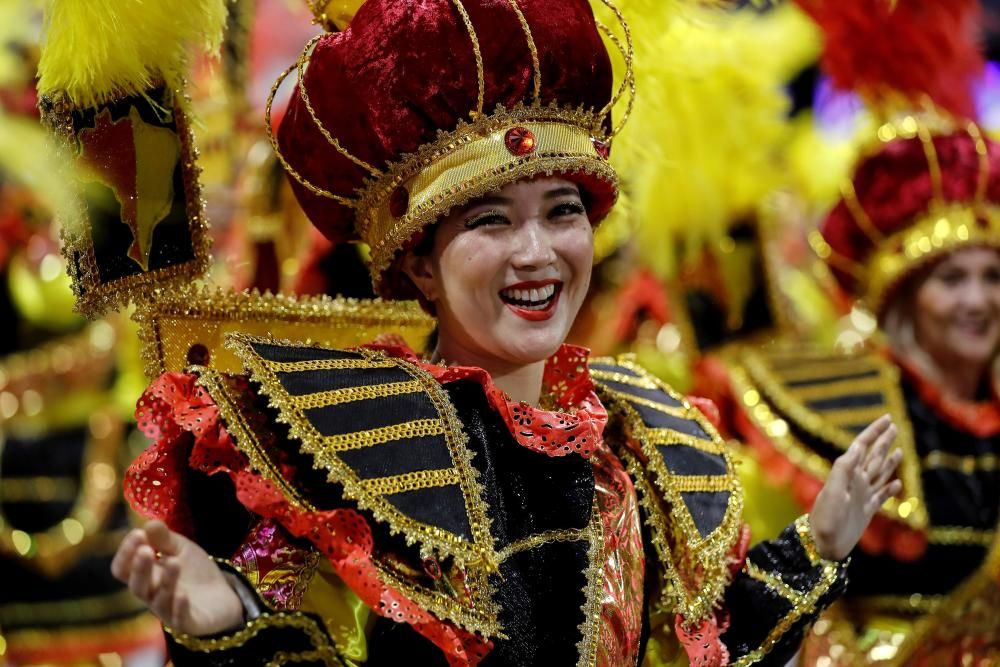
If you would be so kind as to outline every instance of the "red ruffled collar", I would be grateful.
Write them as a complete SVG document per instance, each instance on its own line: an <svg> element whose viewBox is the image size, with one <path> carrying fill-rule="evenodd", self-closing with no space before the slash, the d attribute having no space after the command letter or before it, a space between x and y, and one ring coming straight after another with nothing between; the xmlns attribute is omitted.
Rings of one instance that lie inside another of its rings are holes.
<svg viewBox="0 0 1000 667"><path fill-rule="evenodd" d="M366 347L380 350L391 356L413 363L430 374L441 384L463 380L473 380L481 385L491 406L501 415L514 439L523 447L552 456L561 456L576 453L588 458L601 441L608 416L596 393L588 368L589 350L583 347L565 344L546 362L543 377L543 400L550 400L556 409L547 411L524 402L511 400L509 396L495 385L489 373L482 368L467 366L442 366L421 360L411 349L404 345L375 344Z"/></svg>
<svg viewBox="0 0 1000 667"><path fill-rule="evenodd" d="M1000 401L997 397L995 387L991 387L992 399L983 401L964 401L948 397L938 387L925 377L920 372L913 364L903 360L896 355L891 355L895 362L913 383L921 400L952 426L981 438L992 437L1000 433Z"/></svg>

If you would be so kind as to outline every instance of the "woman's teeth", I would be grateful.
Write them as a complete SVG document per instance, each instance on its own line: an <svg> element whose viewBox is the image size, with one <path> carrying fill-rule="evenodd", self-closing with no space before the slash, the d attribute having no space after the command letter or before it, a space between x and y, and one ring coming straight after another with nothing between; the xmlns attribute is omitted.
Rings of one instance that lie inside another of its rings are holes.
<svg viewBox="0 0 1000 667"><path fill-rule="evenodd" d="M501 290L500 294L502 299L506 302L519 307L531 309L543 309L549 305L556 293L556 284L550 284L540 288L530 289L519 289L513 288Z"/></svg>

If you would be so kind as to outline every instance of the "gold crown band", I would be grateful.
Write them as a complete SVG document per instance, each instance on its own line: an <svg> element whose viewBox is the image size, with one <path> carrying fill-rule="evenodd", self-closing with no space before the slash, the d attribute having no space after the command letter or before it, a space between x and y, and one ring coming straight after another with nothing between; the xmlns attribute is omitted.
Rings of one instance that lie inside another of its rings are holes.
<svg viewBox="0 0 1000 667"><path fill-rule="evenodd" d="M520 106L508 111L501 106L494 112L441 137L387 170L386 176L372 182L361 195L357 209L359 235L371 248L371 272L377 284L396 254L415 234L451 209L517 180L542 173L565 172L587 172L609 182L617 190L617 177L599 148L607 142L604 136L595 136L592 129L595 118L593 112L536 106ZM522 153L508 146L508 134L512 131L527 131L531 146Z"/></svg>
<svg viewBox="0 0 1000 667"><path fill-rule="evenodd" d="M877 246L870 259L867 279L864 286L864 299L873 312L880 313L886 305L885 300L889 293L907 275L914 270L930 263L945 254L965 246L987 245L1000 248L1000 207L990 206L978 212L965 203L955 203L944 207L936 208L903 230L889 236Z"/></svg>

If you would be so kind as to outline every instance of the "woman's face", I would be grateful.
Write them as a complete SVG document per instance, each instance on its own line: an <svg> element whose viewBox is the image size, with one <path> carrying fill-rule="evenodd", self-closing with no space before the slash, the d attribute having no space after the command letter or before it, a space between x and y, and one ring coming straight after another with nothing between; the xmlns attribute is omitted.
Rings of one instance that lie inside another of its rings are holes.
<svg viewBox="0 0 1000 667"><path fill-rule="evenodd" d="M991 362L1000 344L1000 252L987 248L965 248L952 253L932 268L929 274L916 289L914 325L917 343L938 363L985 366Z"/></svg>
<svg viewBox="0 0 1000 667"><path fill-rule="evenodd" d="M446 360L479 365L488 368L506 368L538 362L554 354L565 339L588 290L593 262L593 231L576 184L552 177L518 181L445 217L437 227L430 255L408 255L403 267L425 297L435 306L439 327L439 350Z"/></svg>

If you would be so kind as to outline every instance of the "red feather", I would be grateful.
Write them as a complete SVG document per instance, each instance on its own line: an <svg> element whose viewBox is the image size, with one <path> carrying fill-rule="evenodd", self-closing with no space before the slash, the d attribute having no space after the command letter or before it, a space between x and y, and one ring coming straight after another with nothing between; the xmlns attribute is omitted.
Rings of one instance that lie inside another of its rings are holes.
<svg viewBox="0 0 1000 667"><path fill-rule="evenodd" d="M973 80L980 74L984 63L977 32L981 9L977 0L797 0L798 4L817 22L825 33L826 41L822 64L836 87L859 92L871 106L889 111L901 102L911 107L922 107L929 98L937 108L961 118L974 118L974 106L971 90Z"/></svg>

